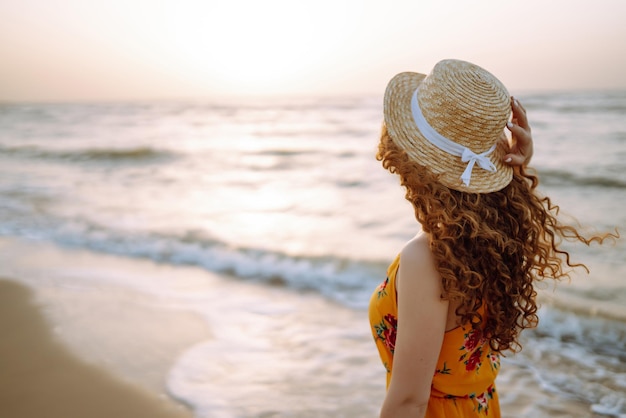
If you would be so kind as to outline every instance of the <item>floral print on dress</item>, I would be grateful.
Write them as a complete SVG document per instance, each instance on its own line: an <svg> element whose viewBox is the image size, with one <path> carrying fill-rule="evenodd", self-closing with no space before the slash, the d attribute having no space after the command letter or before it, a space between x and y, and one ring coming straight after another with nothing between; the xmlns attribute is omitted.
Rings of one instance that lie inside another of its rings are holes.
<svg viewBox="0 0 626 418"><path fill-rule="evenodd" d="M464 334L464 339L465 337L464 343L460 350L473 351L477 347L483 344L485 340L482 335L482 331L478 329L471 329L468 333Z"/></svg>
<svg viewBox="0 0 626 418"><path fill-rule="evenodd" d="M498 353L492 352L489 355L490 365L491 363L492 370L496 371L499 369L500 365L500 357Z"/></svg>
<svg viewBox="0 0 626 418"><path fill-rule="evenodd" d="M478 395L472 394L468 397L474 400L477 404L477 410L479 413L483 413L488 416L489 412L489 400L493 399L493 395L495 392L495 388L491 384L486 390L486 391Z"/></svg>
<svg viewBox="0 0 626 418"><path fill-rule="evenodd" d="M441 369L436 369L435 371L435 375L440 374L444 374L450 375L451 373L451 369L447 367L446 362L445 363L444 361L443 366Z"/></svg>
<svg viewBox="0 0 626 418"><path fill-rule="evenodd" d="M389 277L386 277L385 281L380 284L377 289L378 298L380 299L381 297L386 296L387 296L386 288L389 283Z"/></svg>
<svg viewBox="0 0 626 418"><path fill-rule="evenodd" d="M378 338L381 339L389 351L393 354L395 350L396 337L397 331L397 318L391 314L386 314L383 318L378 325L374 326L375 331Z"/></svg>
<svg viewBox="0 0 626 418"><path fill-rule="evenodd" d="M459 361L463 361L466 367L466 371L474 371L478 372L482 364L483 353L482 348L486 341L486 340L483 336L482 331L478 329L473 329L464 335L464 342L462 347L461 345L460 349L464 353L460 356Z"/></svg>
<svg viewBox="0 0 626 418"><path fill-rule="evenodd" d="M478 394L474 393L469 394L464 396L447 395L446 398L451 400L462 399L469 399L475 403L474 411L487 416L489 415L489 403L493 398L496 391L494 385L490 385L484 392Z"/></svg>

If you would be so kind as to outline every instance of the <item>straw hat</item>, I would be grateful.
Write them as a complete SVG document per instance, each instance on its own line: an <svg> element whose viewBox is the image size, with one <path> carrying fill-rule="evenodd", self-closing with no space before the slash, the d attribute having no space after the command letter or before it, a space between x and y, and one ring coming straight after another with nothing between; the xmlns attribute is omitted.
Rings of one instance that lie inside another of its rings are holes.
<svg viewBox="0 0 626 418"><path fill-rule="evenodd" d="M461 60L445 60L437 63L429 75L407 72L396 75L386 87L384 102L384 118L390 136L395 143L408 153L409 158L435 174L440 174L439 182L452 189L475 193L486 193L500 190L511 182L513 169L501 161L507 150L501 139L511 112L510 96L503 84L495 76L478 66Z"/></svg>

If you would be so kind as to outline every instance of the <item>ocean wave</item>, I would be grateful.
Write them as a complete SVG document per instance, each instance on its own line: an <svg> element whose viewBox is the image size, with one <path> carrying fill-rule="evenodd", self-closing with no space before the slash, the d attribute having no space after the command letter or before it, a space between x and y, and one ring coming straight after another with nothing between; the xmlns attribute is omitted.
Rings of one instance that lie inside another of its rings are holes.
<svg viewBox="0 0 626 418"><path fill-rule="evenodd" d="M626 180L618 178L611 178L600 176L581 176L565 170L546 169L542 169L539 171L541 183L552 186L566 186L570 185L590 187L613 188L623 189L626 188Z"/></svg>
<svg viewBox="0 0 626 418"><path fill-rule="evenodd" d="M39 225L33 230L25 223L0 225L0 235L19 236L54 242L65 246L81 248L129 257L145 258L163 263L198 266L212 272L223 273L232 277L273 286L279 286L305 292L312 291L353 308L366 308L372 290L385 278L386 264L381 262L322 256L291 255L279 252L256 248L236 247L196 232L191 232L180 236L157 233L130 234L75 220L64 225L62 221L51 221L46 229Z"/></svg>
<svg viewBox="0 0 626 418"><path fill-rule="evenodd" d="M586 103L581 104L573 102L552 107L551 110L561 113L570 114L608 114L623 115L626 111L626 102L606 103L594 105Z"/></svg>
<svg viewBox="0 0 626 418"><path fill-rule="evenodd" d="M58 160L74 162L154 162L177 157L175 152L164 150L160 150L149 147L115 148L62 149L44 149L34 146L26 146L6 147L0 145L0 155L4 154L13 157L31 159L54 160Z"/></svg>
<svg viewBox="0 0 626 418"><path fill-rule="evenodd" d="M293 157L297 156L314 154L319 151L313 150L299 150L277 149L269 149L256 152L248 152L248 154L253 155L267 156L286 157Z"/></svg>
<svg viewBox="0 0 626 418"><path fill-rule="evenodd" d="M20 220L16 218L13 222L5 222L0 225L0 235L25 237L54 242L61 245L81 248L128 257L146 258L161 263L198 266L212 272L223 273L235 278L267 285L284 287L299 291L312 291L353 308L365 309L372 291L384 278L389 260L369 260L338 257L331 255L324 256L300 254L295 255L266 249L233 245L216 239L204 232L194 231L178 234L169 234L161 232L129 232L95 224L85 220L69 220L49 218L45 221ZM550 298L549 305L576 316L603 318L626 324L626 310L621 302L626 296L624 292L612 292L600 299L595 294L576 295L569 292L561 299Z"/></svg>
<svg viewBox="0 0 626 418"><path fill-rule="evenodd" d="M521 353L516 355L515 361L520 361L533 370L544 388L581 399L588 403L596 413L618 417L626 413L626 404L623 397L625 388L623 376L626 372L626 322L620 321L605 317L575 313L563 306L564 310L554 307L545 307L540 310L540 320L538 328L522 333L524 347Z"/></svg>
<svg viewBox="0 0 626 418"><path fill-rule="evenodd" d="M362 128L341 128L320 122L318 125L310 126L305 125L292 127L286 126L278 127L274 126L264 130L256 130L252 132L255 137L264 138L334 138L363 138L372 137L373 132L370 126Z"/></svg>
<svg viewBox="0 0 626 418"><path fill-rule="evenodd" d="M351 180L345 179L347 180L338 180L334 183L340 188L358 188L363 187L367 184L365 182L358 180Z"/></svg>
<svg viewBox="0 0 626 418"><path fill-rule="evenodd" d="M623 115L626 111L626 91L617 91L613 92L581 92L575 93L571 92L567 93L562 92L544 93L528 95L521 98L526 108L533 111L540 110L546 110L552 112L571 115L574 114L604 114Z"/></svg>

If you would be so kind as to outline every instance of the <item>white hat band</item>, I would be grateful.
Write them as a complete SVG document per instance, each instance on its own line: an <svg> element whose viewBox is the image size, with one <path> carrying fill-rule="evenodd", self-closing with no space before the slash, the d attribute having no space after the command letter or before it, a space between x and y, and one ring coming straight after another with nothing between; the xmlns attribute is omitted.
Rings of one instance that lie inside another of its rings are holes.
<svg viewBox="0 0 626 418"><path fill-rule="evenodd" d="M428 123L423 115L419 105L418 96L419 87L413 94L411 101L411 109L415 123L423 137L429 141L430 143L443 151L455 156L460 157L462 161L468 163L463 173L460 177L465 185L469 186L473 168L476 163L483 169L490 172L496 172L497 168L488 157L496 148L495 144L489 149L483 153L477 154L468 148L461 145L447 138L440 134Z"/></svg>

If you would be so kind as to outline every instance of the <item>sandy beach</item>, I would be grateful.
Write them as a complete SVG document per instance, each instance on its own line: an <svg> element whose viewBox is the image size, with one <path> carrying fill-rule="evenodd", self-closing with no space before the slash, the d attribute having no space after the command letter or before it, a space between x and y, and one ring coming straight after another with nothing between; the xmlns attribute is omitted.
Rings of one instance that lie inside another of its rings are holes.
<svg viewBox="0 0 626 418"><path fill-rule="evenodd" d="M121 417L182 418L193 416L191 411L155 393L122 380L103 369L87 363L76 357L58 342L38 307L34 305L32 295L28 288L15 282L2 279L0 283L0 333L3 337L0 347L0 416L15 418L76 418Z"/></svg>

